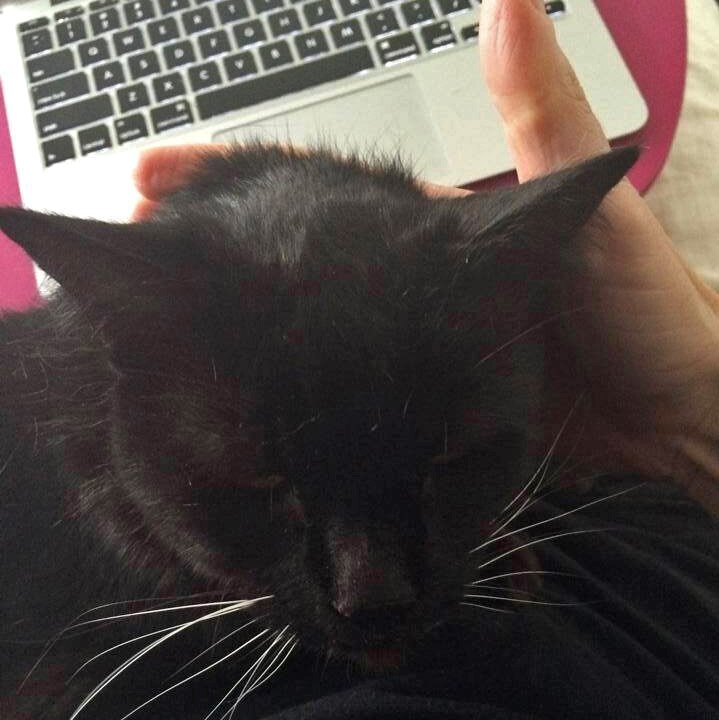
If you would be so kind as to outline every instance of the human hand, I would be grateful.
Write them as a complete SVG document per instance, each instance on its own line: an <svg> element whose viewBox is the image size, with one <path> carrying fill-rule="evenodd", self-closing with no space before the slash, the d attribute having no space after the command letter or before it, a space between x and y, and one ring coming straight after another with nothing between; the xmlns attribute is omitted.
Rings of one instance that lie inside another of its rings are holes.
<svg viewBox="0 0 719 720"><path fill-rule="evenodd" d="M587 229L576 250L586 256L585 272L563 287L565 307L586 309L566 314L562 323L547 327L552 394L562 407L554 421L554 434L579 394L586 393L590 410L578 453L596 458L603 468L671 477L719 515L719 297L688 268L643 200L626 180L611 192L600 208L601 222ZM546 16L542 0L485 0L482 7L480 50L483 75L503 123L521 182L607 151L609 143L588 104L574 72L556 42L553 23ZM163 196L181 187L205 152L222 152L219 146L188 146L151 150L142 157L136 174L137 186L146 199L138 208L137 217L146 216ZM430 186L427 192L455 196L467 191Z"/></svg>

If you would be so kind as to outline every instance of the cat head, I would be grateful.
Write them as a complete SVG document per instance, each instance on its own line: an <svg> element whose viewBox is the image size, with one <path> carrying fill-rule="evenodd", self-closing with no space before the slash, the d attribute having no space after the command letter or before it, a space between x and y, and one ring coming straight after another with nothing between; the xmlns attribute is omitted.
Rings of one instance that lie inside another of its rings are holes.
<svg viewBox="0 0 719 720"><path fill-rule="evenodd" d="M112 468L106 479L120 500L112 513L115 542L159 547L171 570L191 574L199 585L274 596L270 613L275 626L290 625L305 644L361 660L368 668L405 651L456 608L477 564L471 553L499 523L503 510L536 470L544 375L541 327L557 313L552 291L577 264L573 238L637 157L634 149L616 151L513 189L455 199L430 199L401 169L370 169L358 161L258 147L209 158L186 189L167 199L152 219L136 224L113 224L7 208L0 210L0 227L26 250L76 304L78 320L91 324L107 347L115 375L108 439Z"/></svg>

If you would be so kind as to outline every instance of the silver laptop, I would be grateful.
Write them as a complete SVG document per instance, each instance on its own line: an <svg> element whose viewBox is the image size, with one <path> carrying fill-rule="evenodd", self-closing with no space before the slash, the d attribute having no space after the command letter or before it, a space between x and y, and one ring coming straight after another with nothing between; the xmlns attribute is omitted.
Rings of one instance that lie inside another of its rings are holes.
<svg viewBox="0 0 719 720"><path fill-rule="evenodd" d="M260 137L303 144L329 142L340 149L400 152L422 177L440 183L462 185L512 168L501 128L480 80L476 47L478 0L21 0L0 2L0 73L23 203L29 207L109 219L126 219L137 198L131 175L140 151L151 145L226 141ZM564 0L544 5L608 135L614 138L639 130L647 118L646 106L591 0Z"/></svg>

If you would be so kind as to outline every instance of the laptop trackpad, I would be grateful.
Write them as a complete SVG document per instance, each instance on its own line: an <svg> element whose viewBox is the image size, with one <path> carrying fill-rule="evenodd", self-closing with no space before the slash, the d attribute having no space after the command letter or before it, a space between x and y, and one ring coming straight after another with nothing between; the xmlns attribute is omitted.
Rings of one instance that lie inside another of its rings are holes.
<svg viewBox="0 0 719 720"><path fill-rule="evenodd" d="M327 145L342 151L373 152L393 156L399 153L418 175L425 177L440 177L448 175L449 167L442 143L418 85L412 76L405 76L379 84L308 104L298 109L271 115L251 123L241 125L213 134L213 140L219 142L243 142L254 140L285 142L307 146Z"/></svg>

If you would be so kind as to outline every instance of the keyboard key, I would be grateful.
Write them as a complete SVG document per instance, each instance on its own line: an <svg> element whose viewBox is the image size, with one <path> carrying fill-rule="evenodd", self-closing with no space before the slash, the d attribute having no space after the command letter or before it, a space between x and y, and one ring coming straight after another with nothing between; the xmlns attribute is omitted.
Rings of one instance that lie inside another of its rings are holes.
<svg viewBox="0 0 719 720"><path fill-rule="evenodd" d="M94 35L98 35L110 31L119 29L121 26L120 16L116 8L110 8L93 14L89 16Z"/></svg>
<svg viewBox="0 0 719 720"><path fill-rule="evenodd" d="M131 77L134 80L159 73L161 70L158 58L155 51L149 51L128 57L128 65Z"/></svg>
<svg viewBox="0 0 719 720"><path fill-rule="evenodd" d="M84 14L84 7L80 6L75 6L56 12L54 18L55 22L61 22L71 18L77 17Z"/></svg>
<svg viewBox="0 0 719 720"><path fill-rule="evenodd" d="M479 34L479 26L477 22L462 28L461 33L462 39L466 41L476 39Z"/></svg>
<svg viewBox="0 0 719 720"><path fill-rule="evenodd" d="M231 49L229 38L225 30L219 30L199 36L198 41L201 53L203 58L207 58L219 54L229 52Z"/></svg>
<svg viewBox="0 0 719 720"><path fill-rule="evenodd" d="M450 15L459 12L466 11L471 9L471 5L469 0L437 0L440 10L443 15Z"/></svg>
<svg viewBox="0 0 719 720"><path fill-rule="evenodd" d="M316 60L309 61L266 76L247 80L238 85L230 85L198 94L196 100L201 120L205 120L224 113L252 106L268 100L286 95L329 82L339 80L374 67L369 50L363 46Z"/></svg>
<svg viewBox="0 0 719 720"><path fill-rule="evenodd" d="M132 28L130 29L118 32L113 35L113 40L117 56L118 55L139 51L145 48L145 42L140 28Z"/></svg>
<svg viewBox="0 0 719 720"><path fill-rule="evenodd" d="M64 74L75 68L75 65L72 53L70 49L64 49L59 51L41 56L27 61L27 71L31 82L36 82L50 78L56 75Z"/></svg>
<svg viewBox="0 0 719 720"><path fill-rule="evenodd" d="M256 13L258 14L269 11L284 8L284 0L251 0Z"/></svg>
<svg viewBox="0 0 719 720"><path fill-rule="evenodd" d="M182 21L187 34L191 34L215 28L215 24L209 7L202 7L182 14Z"/></svg>
<svg viewBox="0 0 719 720"><path fill-rule="evenodd" d="M180 10L190 8L190 4L189 0L159 0L160 8L162 14L170 14Z"/></svg>
<svg viewBox="0 0 719 720"><path fill-rule="evenodd" d="M152 0L134 0L123 5L124 13L127 25L131 25L145 20L153 19L156 15Z"/></svg>
<svg viewBox="0 0 719 720"><path fill-rule="evenodd" d="M125 78L123 69L121 63L116 61L93 67L93 72L96 89L99 91L125 82Z"/></svg>
<svg viewBox="0 0 719 720"><path fill-rule="evenodd" d="M368 27L372 35L376 37L399 29L399 25L395 14L391 7L383 10L367 14L366 19Z"/></svg>
<svg viewBox="0 0 719 720"><path fill-rule="evenodd" d="M242 47L254 44L262 41L266 39L266 35L263 27L261 21L256 19L254 20L238 24L233 27L234 34L236 43L238 47Z"/></svg>
<svg viewBox="0 0 719 720"><path fill-rule="evenodd" d="M21 37L23 46L24 54L27 57L53 48L52 38L48 29L41 28L24 34Z"/></svg>
<svg viewBox="0 0 719 720"><path fill-rule="evenodd" d="M73 128L102 120L113 115L112 103L109 94L100 94L74 103L40 113L35 117L39 134L42 138L69 130Z"/></svg>
<svg viewBox="0 0 719 720"><path fill-rule="evenodd" d="M358 20L354 19L345 21L334 24L330 27L330 31L335 47L339 49L364 40L364 34Z"/></svg>
<svg viewBox="0 0 719 720"><path fill-rule="evenodd" d="M299 18L295 9L292 8L268 15L268 21L271 30L274 37L280 37L287 34L301 30L302 28Z"/></svg>
<svg viewBox="0 0 719 720"><path fill-rule="evenodd" d="M108 44L105 38L96 38L96 39L80 44L78 48L80 59L83 66L87 66L110 58L110 53Z"/></svg>
<svg viewBox="0 0 719 720"><path fill-rule="evenodd" d="M411 32L405 32L384 39L377 42L377 49L381 59L385 65L401 61L418 55L420 50Z"/></svg>
<svg viewBox="0 0 719 720"><path fill-rule="evenodd" d="M221 24L228 24L245 18L249 16L249 11L247 5L246 0L223 0L217 4L217 11Z"/></svg>
<svg viewBox="0 0 719 720"><path fill-rule="evenodd" d="M229 80L234 80L243 78L257 73L258 71L253 55L250 51L246 51L225 58L224 63L225 69Z"/></svg>
<svg viewBox="0 0 719 720"><path fill-rule="evenodd" d="M154 94L157 102L162 102L169 99L182 95L186 93L184 82L180 73L171 73L166 75L157 77L153 81Z"/></svg>
<svg viewBox="0 0 719 720"><path fill-rule="evenodd" d="M96 11L103 10L107 8L118 4L119 0L93 0L89 5L89 11Z"/></svg>
<svg viewBox="0 0 719 720"><path fill-rule="evenodd" d="M407 25L409 26L433 20L435 16L430 4L429 0L412 0L401 5L401 10Z"/></svg>
<svg viewBox="0 0 719 720"><path fill-rule="evenodd" d="M132 141L148 136L147 124L144 117L140 114L136 114L129 116L116 119L114 123L117 139L119 144L123 144Z"/></svg>
<svg viewBox="0 0 719 720"><path fill-rule="evenodd" d="M85 155L105 149L112 148L112 143L109 131L106 125L102 124L87 128L79 131L78 136L81 153Z"/></svg>
<svg viewBox="0 0 719 720"><path fill-rule="evenodd" d="M425 26L421 30L423 41L427 51L431 51L453 46L457 41L449 22L444 21L442 22Z"/></svg>
<svg viewBox="0 0 719 720"><path fill-rule="evenodd" d="M18 31L21 33L47 26L51 23L48 17L38 17L24 22L18 25Z"/></svg>
<svg viewBox="0 0 719 720"><path fill-rule="evenodd" d="M287 64L291 63L293 58L289 47L286 41L282 40L259 47L259 52L263 67L268 70Z"/></svg>
<svg viewBox="0 0 719 720"><path fill-rule="evenodd" d="M191 86L194 91L202 90L221 83L221 78L219 70L215 62L211 61L206 63L189 68L188 73Z"/></svg>
<svg viewBox="0 0 719 720"><path fill-rule="evenodd" d="M63 161L75 158L76 157L72 138L68 135L64 135L42 143L42 150L46 168Z"/></svg>
<svg viewBox="0 0 719 720"><path fill-rule="evenodd" d="M314 2L310 2L302 6L306 21L310 25L314 25L329 21L336 19L336 14L330 0L317 0Z"/></svg>
<svg viewBox="0 0 719 720"><path fill-rule="evenodd" d="M157 134L180 126L192 123L194 118L190 107L186 100L181 100L170 104L155 108L151 110L151 116L154 129Z"/></svg>
<svg viewBox="0 0 719 720"><path fill-rule="evenodd" d="M318 55L329 51L329 45L322 30L318 29L313 31L302 34L295 37L295 43L298 54L302 59Z"/></svg>
<svg viewBox="0 0 719 720"><path fill-rule="evenodd" d="M179 28L175 17L168 17L163 19L149 23L147 27L151 44L159 44L179 38Z"/></svg>
<svg viewBox="0 0 719 720"><path fill-rule="evenodd" d="M121 112L126 113L140 108L150 104L148 92L144 83L138 83L117 89L117 95Z"/></svg>
<svg viewBox="0 0 719 720"><path fill-rule="evenodd" d="M559 1L557 2L545 2L545 9L548 15L554 14L567 11L564 2Z"/></svg>
<svg viewBox="0 0 719 720"><path fill-rule="evenodd" d="M35 109L40 109L84 95L90 92L88 78L84 72L79 72L64 77L39 84L32 87L32 96Z"/></svg>
<svg viewBox="0 0 719 720"><path fill-rule="evenodd" d="M64 45L85 39L87 36L87 31L83 18L76 18L56 24L56 33L59 45Z"/></svg>
<svg viewBox="0 0 719 720"><path fill-rule="evenodd" d="M348 16L360 12L371 9L372 7L370 0L340 0L340 5L345 16Z"/></svg>
<svg viewBox="0 0 719 720"><path fill-rule="evenodd" d="M190 41L183 41L163 47L163 51L166 67L170 69L181 66L185 64L192 63L196 60L195 54Z"/></svg>

